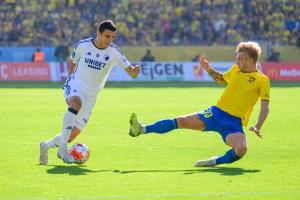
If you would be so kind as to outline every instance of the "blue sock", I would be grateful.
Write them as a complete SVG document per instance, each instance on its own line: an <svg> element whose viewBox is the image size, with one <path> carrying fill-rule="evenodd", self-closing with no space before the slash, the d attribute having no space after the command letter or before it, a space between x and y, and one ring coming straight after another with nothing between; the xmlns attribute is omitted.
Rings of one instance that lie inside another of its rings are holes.
<svg viewBox="0 0 300 200"><path fill-rule="evenodd" d="M161 133L159 134L165 133L178 128L178 125L176 119L163 119L165 120L158 121L150 125L145 126L145 133Z"/></svg>
<svg viewBox="0 0 300 200"><path fill-rule="evenodd" d="M241 158L237 156L233 149L228 150L223 156L222 156L218 158L217 158L216 162L217 166L219 164L227 163L231 163L236 161L240 159Z"/></svg>

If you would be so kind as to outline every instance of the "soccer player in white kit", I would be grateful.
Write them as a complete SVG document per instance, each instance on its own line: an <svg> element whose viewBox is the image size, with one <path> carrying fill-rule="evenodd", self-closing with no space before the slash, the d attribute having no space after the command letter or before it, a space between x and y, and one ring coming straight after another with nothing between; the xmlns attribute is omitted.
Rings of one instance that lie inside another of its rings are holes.
<svg viewBox="0 0 300 200"><path fill-rule="evenodd" d="M75 162L68 150L67 143L75 139L80 133L87 123L91 112L95 104L98 92L103 88L108 77L114 66L121 66L133 79L140 73L140 66L132 66L128 60L112 41L116 38L116 25L110 20L105 20L100 23L96 38L91 38L79 41L75 46L71 56L71 60L68 71L69 76L64 85L64 96L69 108L64 115L61 133L56 136L52 139L48 141L44 141L40 143L40 164L45 165L48 163L48 151L50 148L59 147L57 154L64 162L69 164Z"/></svg>

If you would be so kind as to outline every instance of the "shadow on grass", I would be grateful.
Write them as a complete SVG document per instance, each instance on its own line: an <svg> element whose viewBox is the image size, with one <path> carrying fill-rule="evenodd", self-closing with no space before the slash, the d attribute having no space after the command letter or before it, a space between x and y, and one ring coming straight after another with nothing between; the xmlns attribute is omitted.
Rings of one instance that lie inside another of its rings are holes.
<svg viewBox="0 0 300 200"><path fill-rule="evenodd" d="M206 173L217 173L221 175L228 176L232 176L243 175L251 173L257 173L261 171L262 170L254 169L248 169L229 167L224 167L202 168L197 169L181 170L95 170L97 171L88 169L83 165L70 166L54 165L46 165L54 168L48 169L47 168L47 173L52 174L59 174L80 175L85 175L89 173L110 172L121 174L142 173L182 173L185 175L199 174Z"/></svg>
<svg viewBox="0 0 300 200"><path fill-rule="evenodd" d="M214 167L212 168L201 168L193 170L134 170L124 171L114 170L115 173L123 174L136 173L175 173L179 172L184 174L187 175L193 174L210 173L219 173L220 175L229 176L233 176L242 175L250 173L257 173L261 171L262 170L252 169L246 169L230 167Z"/></svg>
<svg viewBox="0 0 300 200"><path fill-rule="evenodd" d="M257 173L261 171L262 170L254 169L246 169L234 167L215 167L211 168L204 168L198 171L201 173L208 173L206 172L219 173L220 175L231 176L242 175L250 173Z"/></svg>
<svg viewBox="0 0 300 200"><path fill-rule="evenodd" d="M47 173L52 174L61 174L78 175L85 175L89 173L106 172L111 171L113 170L98 170L96 171L85 168L84 167L86 166L82 165L71 166L53 165L48 165L46 166L51 166L54 168L48 169L47 168Z"/></svg>

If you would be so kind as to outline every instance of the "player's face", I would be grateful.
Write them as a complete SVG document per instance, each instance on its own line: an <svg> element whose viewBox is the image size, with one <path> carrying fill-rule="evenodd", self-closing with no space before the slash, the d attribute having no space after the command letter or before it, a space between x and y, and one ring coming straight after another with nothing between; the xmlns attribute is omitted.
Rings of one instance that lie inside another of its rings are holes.
<svg viewBox="0 0 300 200"><path fill-rule="evenodd" d="M250 63L252 61L248 54L249 53L243 52L237 52L236 57L236 63L241 71L243 71L247 70Z"/></svg>
<svg viewBox="0 0 300 200"><path fill-rule="evenodd" d="M116 31L112 31L107 29L105 29L105 31L101 33L99 31L97 34L97 39L98 39L100 43L102 48L107 48L112 42L116 37Z"/></svg>

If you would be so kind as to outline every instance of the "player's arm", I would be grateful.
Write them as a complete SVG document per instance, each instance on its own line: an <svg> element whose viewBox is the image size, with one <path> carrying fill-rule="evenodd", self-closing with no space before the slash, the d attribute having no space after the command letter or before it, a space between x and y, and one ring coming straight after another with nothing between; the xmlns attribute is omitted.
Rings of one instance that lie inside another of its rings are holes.
<svg viewBox="0 0 300 200"><path fill-rule="evenodd" d="M254 131L258 137L262 138L262 135L260 134L260 130L263 124L266 119L269 112L269 101L267 100L261 100L261 107L258 119L255 125L255 126L250 127L249 131Z"/></svg>
<svg viewBox="0 0 300 200"><path fill-rule="evenodd" d="M218 83L221 84L225 84L227 83L224 78L222 73L220 72L219 72L211 67L208 61L205 57L206 56L200 55L199 57L199 61L202 68L206 70L207 72L212 78L213 79Z"/></svg>
<svg viewBox="0 0 300 200"><path fill-rule="evenodd" d="M128 67L124 69L132 78L136 78L137 76L140 72L140 66L138 65L134 65L136 66L128 66Z"/></svg>
<svg viewBox="0 0 300 200"><path fill-rule="evenodd" d="M69 76L76 70L77 64L79 61L81 57L82 51L82 47L79 41L79 43L76 44L73 49L72 53L69 58L68 61L68 76Z"/></svg>
<svg viewBox="0 0 300 200"><path fill-rule="evenodd" d="M122 51L115 46L114 47L116 48L113 48L116 56L114 57L116 62L116 65L119 66L125 70L132 78L136 78L137 76L140 72L140 66L138 65L132 66L131 64L126 57L122 52Z"/></svg>
<svg viewBox="0 0 300 200"><path fill-rule="evenodd" d="M73 63L74 62L70 59L69 58L68 67L68 76L69 76L75 71L77 64Z"/></svg>

